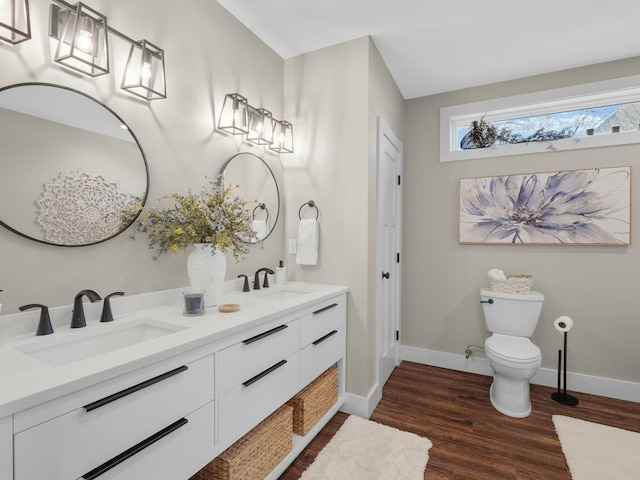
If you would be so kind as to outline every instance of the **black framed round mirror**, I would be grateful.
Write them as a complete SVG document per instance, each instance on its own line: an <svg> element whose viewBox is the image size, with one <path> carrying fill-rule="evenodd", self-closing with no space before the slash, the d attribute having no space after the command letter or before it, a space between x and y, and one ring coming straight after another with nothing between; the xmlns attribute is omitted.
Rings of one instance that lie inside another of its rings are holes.
<svg viewBox="0 0 640 480"><path fill-rule="evenodd" d="M253 219L253 228L256 233L257 240L246 242L253 243L264 240L274 231L279 215L280 202L278 185L274 173L264 159L250 152L242 152L233 156L224 163L219 172L223 179L225 186L230 184L238 187L235 191L238 196L250 202L248 207Z"/></svg>
<svg viewBox="0 0 640 480"><path fill-rule="evenodd" d="M106 106L88 95L67 87L44 83L23 83L0 88L0 143L2 150L0 185L0 224L17 234L34 241L59 246L84 246L103 242L121 233L135 221L146 201L149 187L149 171L144 153L135 135L118 115Z"/></svg>

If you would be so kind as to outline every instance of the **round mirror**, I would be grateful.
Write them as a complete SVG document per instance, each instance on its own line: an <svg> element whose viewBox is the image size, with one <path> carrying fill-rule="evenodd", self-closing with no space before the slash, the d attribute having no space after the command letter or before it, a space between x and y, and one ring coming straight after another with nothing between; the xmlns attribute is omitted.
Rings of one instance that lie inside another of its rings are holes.
<svg viewBox="0 0 640 480"><path fill-rule="evenodd" d="M253 228L256 233L257 240L247 243L254 243L265 240L271 233L275 227L279 214L280 203L278 186L272 170L262 158L252 153L244 152L235 155L225 162L219 171L224 179L225 186L230 185L237 185L236 195L250 202L248 207L253 217Z"/></svg>
<svg viewBox="0 0 640 480"><path fill-rule="evenodd" d="M26 83L0 88L0 143L2 150L0 185L0 224L21 236L43 243L61 246L79 246L95 244L111 238L125 230L137 218L147 198L149 174L145 156L135 136L119 116L103 104L82 93L66 87L40 83Z"/></svg>

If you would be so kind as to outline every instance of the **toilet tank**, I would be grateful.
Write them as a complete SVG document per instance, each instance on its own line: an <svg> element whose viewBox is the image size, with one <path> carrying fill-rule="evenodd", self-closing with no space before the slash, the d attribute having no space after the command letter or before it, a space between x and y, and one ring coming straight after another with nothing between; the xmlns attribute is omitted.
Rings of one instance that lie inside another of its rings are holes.
<svg viewBox="0 0 640 480"><path fill-rule="evenodd" d="M531 337L537 325L544 300L544 295L538 292L531 292L524 294L517 294L497 292L481 288L480 293L486 328L493 333L523 337Z"/></svg>

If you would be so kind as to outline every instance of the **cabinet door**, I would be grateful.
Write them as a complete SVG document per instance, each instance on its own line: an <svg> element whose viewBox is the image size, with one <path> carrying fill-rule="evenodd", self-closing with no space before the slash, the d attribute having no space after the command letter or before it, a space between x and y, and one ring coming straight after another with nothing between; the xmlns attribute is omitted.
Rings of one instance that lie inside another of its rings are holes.
<svg viewBox="0 0 640 480"><path fill-rule="evenodd" d="M0 479L6 479L8 480L13 478L13 457L12 426L12 417L7 417L0 420Z"/></svg>

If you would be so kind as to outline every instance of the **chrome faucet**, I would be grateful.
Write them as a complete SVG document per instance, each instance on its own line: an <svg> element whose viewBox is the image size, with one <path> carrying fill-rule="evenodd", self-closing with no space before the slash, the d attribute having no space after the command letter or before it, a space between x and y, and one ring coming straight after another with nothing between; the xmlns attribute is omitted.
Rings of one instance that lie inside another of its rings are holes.
<svg viewBox="0 0 640 480"><path fill-rule="evenodd" d="M262 268L258 269L255 273L254 281L253 285L253 289L256 290L260 289L260 281L259 274L264 271L265 273L266 271L263 285L264 289L269 287L268 278L268 274L274 274L274 271L272 269L265 267Z"/></svg>
<svg viewBox="0 0 640 480"><path fill-rule="evenodd" d="M74 300L74 304L72 313L71 328L81 328L86 326L86 322L84 312L82 298L83 296L87 296L91 302L96 302L102 300L99 294L92 290L82 290L75 296Z"/></svg>

